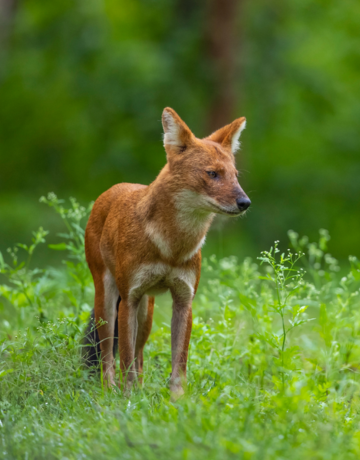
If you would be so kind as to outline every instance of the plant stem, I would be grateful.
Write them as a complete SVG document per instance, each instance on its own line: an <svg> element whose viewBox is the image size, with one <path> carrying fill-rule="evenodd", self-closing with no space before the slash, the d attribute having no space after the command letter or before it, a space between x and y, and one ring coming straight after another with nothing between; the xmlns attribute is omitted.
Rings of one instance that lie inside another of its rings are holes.
<svg viewBox="0 0 360 460"><path fill-rule="evenodd" d="M284 318L283 312L281 309L281 314L283 331L283 335L282 350L282 374L283 392L284 390L285 385L284 366L284 354L286 339L286 332Z"/></svg>

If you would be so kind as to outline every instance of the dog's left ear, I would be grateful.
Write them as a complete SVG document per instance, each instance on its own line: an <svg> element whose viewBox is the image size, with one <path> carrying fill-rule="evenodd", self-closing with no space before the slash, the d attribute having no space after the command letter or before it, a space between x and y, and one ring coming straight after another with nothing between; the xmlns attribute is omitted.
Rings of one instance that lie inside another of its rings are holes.
<svg viewBox="0 0 360 460"><path fill-rule="evenodd" d="M212 141L220 144L224 147L230 148L233 154L240 148L240 144L239 140L241 132L243 131L246 125L246 117L242 117L235 120L231 123L216 131L207 138Z"/></svg>

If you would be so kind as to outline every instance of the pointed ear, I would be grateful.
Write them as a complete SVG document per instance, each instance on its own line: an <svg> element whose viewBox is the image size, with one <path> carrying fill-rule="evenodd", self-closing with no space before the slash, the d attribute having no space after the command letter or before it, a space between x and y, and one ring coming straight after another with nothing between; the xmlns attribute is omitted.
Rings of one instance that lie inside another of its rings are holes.
<svg viewBox="0 0 360 460"><path fill-rule="evenodd" d="M182 153L193 142L194 136L191 131L185 123L173 109L168 107L164 109L162 116L162 121L164 132L164 146L167 153L173 152L178 153Z"/></svg>
<svg viewBox="0 0 360 460"><path fill-rule="evenodd" d="M231 148L232 153L235 154L240 147L240 143L239 141L240 135L246 125L246 121L245 116L237 119L231 123L222 128L216 131L207 138L212 141L220 144L225 147Z"/></svg>

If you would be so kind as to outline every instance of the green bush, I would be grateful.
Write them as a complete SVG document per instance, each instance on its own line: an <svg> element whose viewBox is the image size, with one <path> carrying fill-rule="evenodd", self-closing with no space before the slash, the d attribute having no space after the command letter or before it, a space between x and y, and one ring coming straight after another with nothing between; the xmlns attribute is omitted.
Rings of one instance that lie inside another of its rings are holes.
<svg viewBox="0 0 360 460"><path fill-rule="evenodd" d="M214 256L204 261L202 282L194 303L194 318L188 368L187 393L175 403L170 402L168 387L170 368L170 327L156 318L152 333L145 351L144 385L134 389L130 397L125 397L120 390L106 391L99 380L83 367L81 361L81 338L92 307L93 291L92 281L84 257L83 222L89 211L72 199L69 210L52 193L43 202L53 207L64 221L67 232L60 235L63 241L50 249L67 251L63 270L31 268L31 257L38 244L45 243L46 232L42 229L35 233L31 246L19 245L0 258L0 268L3 281L0 287L1 301L0 382L0 458L51 459L127 458L142 459L251 459L358 458L360 450L359 382L360 360L360 261L351 256L349 268L340 267L327 248L330 236L321 229L318 243L312 243L290 230L289 235L291 247L281 253L279 241L256 260L246 259L241 263L234 257L219 260ZM27 256L24 262L19 254L21 250Z"/></svg>

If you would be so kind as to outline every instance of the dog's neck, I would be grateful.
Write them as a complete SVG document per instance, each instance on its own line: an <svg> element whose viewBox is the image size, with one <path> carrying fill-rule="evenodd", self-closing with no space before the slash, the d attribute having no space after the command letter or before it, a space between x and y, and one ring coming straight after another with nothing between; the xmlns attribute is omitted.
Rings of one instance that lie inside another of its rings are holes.
<svg viewBox="0 0 360 460"><path fill-rule="evenodd" d="M165 167L154 182L147 188L144 197L139 201L138 210L144 224L145 232L150 239L158 248L161 254L165 258L181 262L193 257L205 241L205 237L213 219L214 214L201 208L201 195L186 188L178 188L178 181L171 176Z"/></svg>

